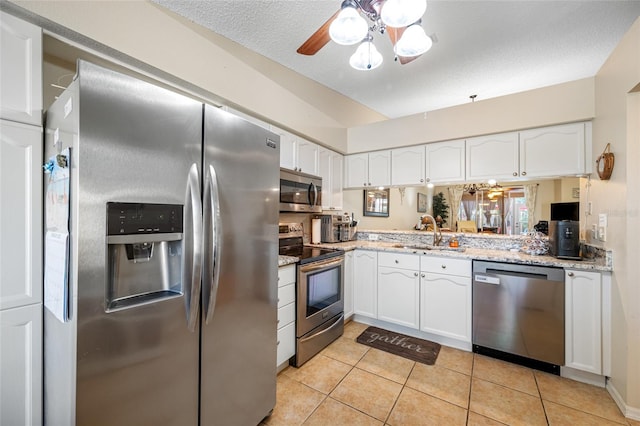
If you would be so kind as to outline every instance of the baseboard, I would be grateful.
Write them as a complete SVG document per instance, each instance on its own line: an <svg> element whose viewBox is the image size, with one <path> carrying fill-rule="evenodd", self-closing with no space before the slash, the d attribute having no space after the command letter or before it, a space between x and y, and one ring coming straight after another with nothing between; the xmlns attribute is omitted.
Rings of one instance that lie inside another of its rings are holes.
<svg viewBox="0 0 640 426"><path fill-rule="evenodd" d="M606 388L610 395L625 417L633 420L640 421L640 408L631 407L627 405L611 381L607 381Z"/></svg>
<svg viewBox="0 0 640 426"><path fill-rule="evenodd" d="M561 369L561 376L566 378L604 388L606 387L606 377L601 375L593 374L595 373L586 372L568 367L563 366Z"/></svg>

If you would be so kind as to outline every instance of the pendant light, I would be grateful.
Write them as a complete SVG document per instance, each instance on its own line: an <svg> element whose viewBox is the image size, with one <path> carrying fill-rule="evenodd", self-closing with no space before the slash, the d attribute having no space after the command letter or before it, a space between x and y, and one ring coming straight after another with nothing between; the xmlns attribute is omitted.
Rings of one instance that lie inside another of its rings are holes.
<svg viewBox="0 0 640 426"><path fill-rule="evenodd" d="M335 20L331 24L329 30L329 35L333 41L341 45L352 45L364 39L368 32L368 25L366 21L360 14L357 9L356 4L353 0L345 0L342 4L342 9Z"/></svg>
<svg viewBox="0 0 640 426"><path fill-rule="evenodd" d="M426 0L386 0L381 9L381 18L384 23L389 26L398 28L407 26L421 18L425 13L427 5Z"/></svg>
<svg viewBox="0 0 640 426"><path fill-rule="evenodd" d="M356 50L356 51L350 58L349 62L352 67L358 70L371 70L376 68L382 64L383 58L374 45L372 36L369 33Z"/></svg>
<svg viewBox="0 0 640 426"><path fill-rule="evenodd" d="M420 26L421 21L419 21L406 28L401 37L396 43L394 47L394 51L397 56L406 57L411 57L420 55L428 51L432 47L433 43L430 37L425 34L424 29Z"/></svg>

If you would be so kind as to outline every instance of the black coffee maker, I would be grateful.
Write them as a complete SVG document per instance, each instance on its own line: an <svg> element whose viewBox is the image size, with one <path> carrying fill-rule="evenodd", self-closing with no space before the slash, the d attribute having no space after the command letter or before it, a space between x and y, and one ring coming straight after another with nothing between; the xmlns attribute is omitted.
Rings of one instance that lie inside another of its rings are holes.
<svg viewBox="0 0 640 426"><path fill-rule="evenodd" d="M571 220L551 220L549 228L549 251L552 256L563 259L580 260L579 222Z"/></svg>

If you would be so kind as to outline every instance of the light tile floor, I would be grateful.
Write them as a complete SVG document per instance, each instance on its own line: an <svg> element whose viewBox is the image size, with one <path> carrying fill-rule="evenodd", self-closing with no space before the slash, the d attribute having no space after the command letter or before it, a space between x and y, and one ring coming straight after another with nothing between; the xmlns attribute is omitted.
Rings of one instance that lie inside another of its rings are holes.
<svg viewBox="0 0 640 426"><path fill-rule="evenodd" d="M300 368L288 367L277 376L277 402L273 414L263 423L270 426L287 425L540 425L639 425L632 420L625 419L605 389L600 388L475 354L443 346L434 366L417 363L358 343L354 340L368 325L351 322L345 326L345 334Z"/></svg>

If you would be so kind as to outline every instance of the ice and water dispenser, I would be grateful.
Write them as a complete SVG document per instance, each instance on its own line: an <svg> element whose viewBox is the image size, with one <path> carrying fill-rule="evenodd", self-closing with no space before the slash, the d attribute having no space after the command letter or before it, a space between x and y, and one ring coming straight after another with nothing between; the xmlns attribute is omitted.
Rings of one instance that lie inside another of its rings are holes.
<svg viewBox="0 0 640 426"><path fill-rule="evenodd" d="M106 311L113 311L144 304L182 295L181 274L183 223L183 206L170 204L130 203L108 202L107 210L108 279L106 293Z"/></svg>

